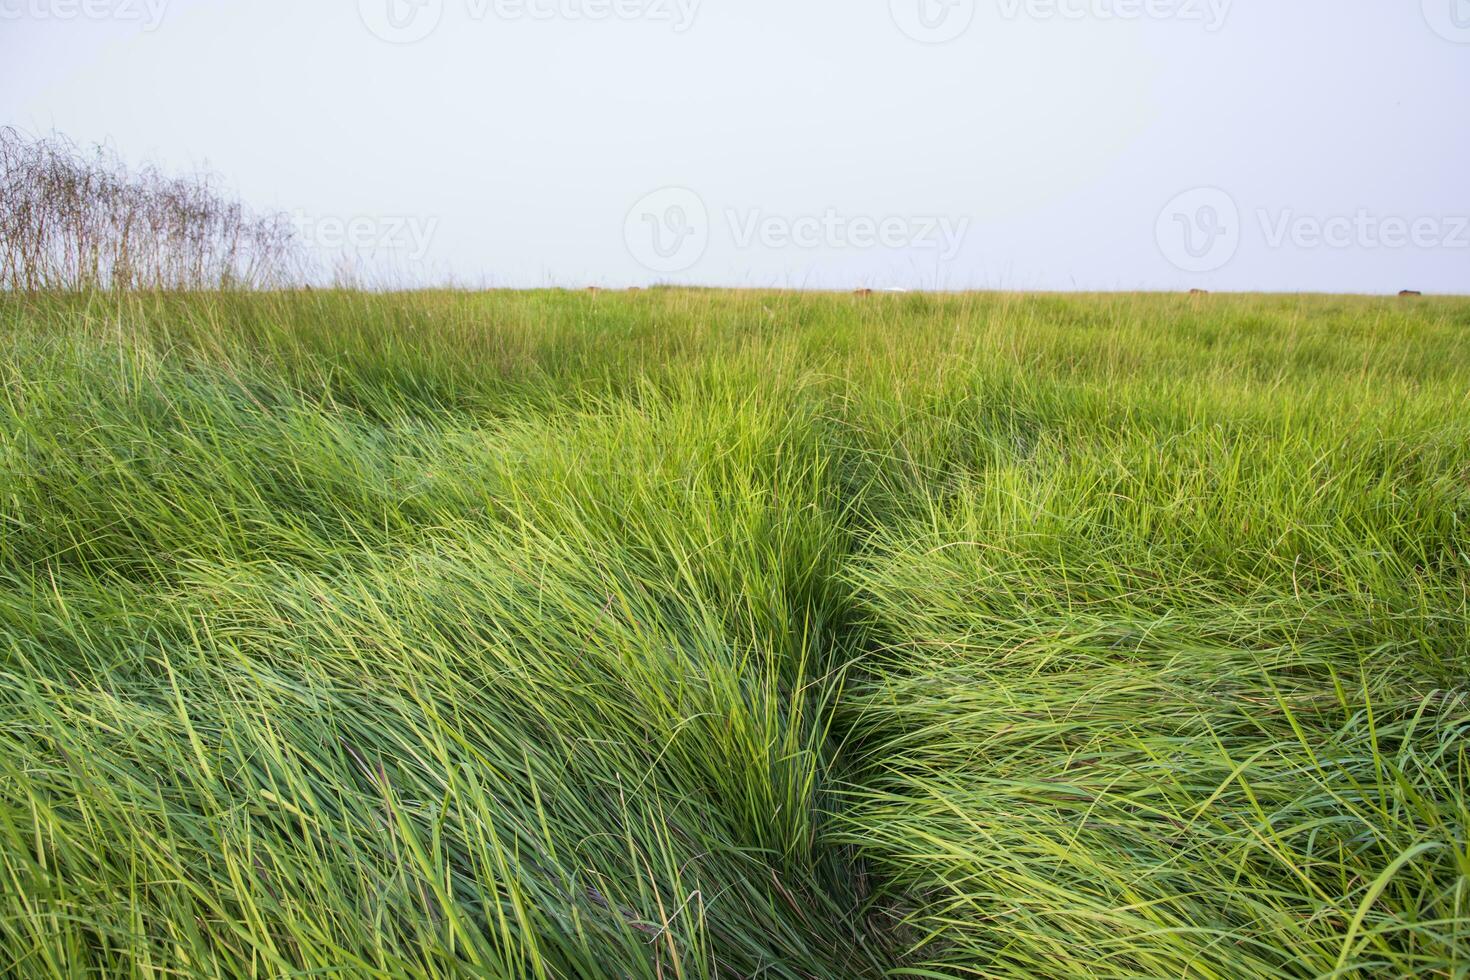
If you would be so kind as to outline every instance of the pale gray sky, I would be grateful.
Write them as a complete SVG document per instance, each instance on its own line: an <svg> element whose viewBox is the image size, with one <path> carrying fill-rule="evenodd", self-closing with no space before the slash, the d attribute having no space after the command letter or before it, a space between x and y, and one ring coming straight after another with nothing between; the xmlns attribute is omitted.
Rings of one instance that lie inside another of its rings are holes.
<svg viewBox="0 0 1470 980"><path fill-rule="evenodd" d="M296 214L304 240L328 253L350 246L405 280L517 286L683 282L739 286L1168 289L1470 292L1470 0L308 0L0 0L0 122L114 144L131 160L216 169L247 201Z"/></svg>

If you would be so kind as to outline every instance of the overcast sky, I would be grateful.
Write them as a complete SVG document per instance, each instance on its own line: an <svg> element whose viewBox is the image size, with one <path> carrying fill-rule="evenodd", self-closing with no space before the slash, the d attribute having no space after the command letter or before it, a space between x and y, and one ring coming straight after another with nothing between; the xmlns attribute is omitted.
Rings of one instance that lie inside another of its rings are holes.
<svg viewBox="0 0 1470 980"><path fill-rule="evenodd" d="M741 286L1071 289L1169 289L1470 293L1470 0L460 0L0 0L0 123L114 144L129 160L217 170L250 203L291 213L304 243L329 255L345 248L402 280L517 286L682 282Z"/></svg>

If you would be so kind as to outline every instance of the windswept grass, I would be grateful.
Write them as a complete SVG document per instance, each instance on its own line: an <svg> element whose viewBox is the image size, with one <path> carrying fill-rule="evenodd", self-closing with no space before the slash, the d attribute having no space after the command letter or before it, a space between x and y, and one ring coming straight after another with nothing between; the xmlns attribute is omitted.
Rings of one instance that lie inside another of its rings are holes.
<svg viewBox="0 0 1470 980"><path fill-rule="evenodd" d="M1470 302L1268 297L841 296L660 290L639 294L429 292L389 296L321 290L291 293L0 295L0 973L29 976L318 974L505 977L1470 976Z"/></svg>

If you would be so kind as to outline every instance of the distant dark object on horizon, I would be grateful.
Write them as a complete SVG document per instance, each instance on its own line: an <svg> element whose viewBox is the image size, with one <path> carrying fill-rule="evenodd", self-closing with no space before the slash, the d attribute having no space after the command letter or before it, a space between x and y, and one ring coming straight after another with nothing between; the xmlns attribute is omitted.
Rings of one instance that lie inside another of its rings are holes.
<svg viewBox="0 0 1470 980"><path fill-rule="evenodd" d="M873 295L873 290L869 288L862 288L854 291L853 295L860 297L868 297Z"/></svg>
<svg viewBox="0 0 1470 980"><path fill-rule="evenodd" d="M1189 291L1189 295L1195 296L1202 295L1209 295L1209 291L1202 289L1194 288Z"/></svg>
<svg viewBox="0 0 1470 980"><path fill-rule="evenodd" d="M1398 295L1401 297L1419 297L1423 295L1422 292L1415 290L1402 290Z"/></svg>

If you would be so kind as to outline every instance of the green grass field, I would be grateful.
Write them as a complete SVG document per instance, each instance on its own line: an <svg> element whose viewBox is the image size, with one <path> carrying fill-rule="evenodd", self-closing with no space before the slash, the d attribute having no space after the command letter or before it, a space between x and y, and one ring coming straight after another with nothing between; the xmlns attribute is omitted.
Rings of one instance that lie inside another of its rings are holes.
<svg viewBox="0 0 1470 980"><path fill-rule="evenodd" d="M208 294L0 298L0 974L29 976L1026 977L1470 977L1470 300L1185 296L851 296L660 289L641 293Z"/></svg>

